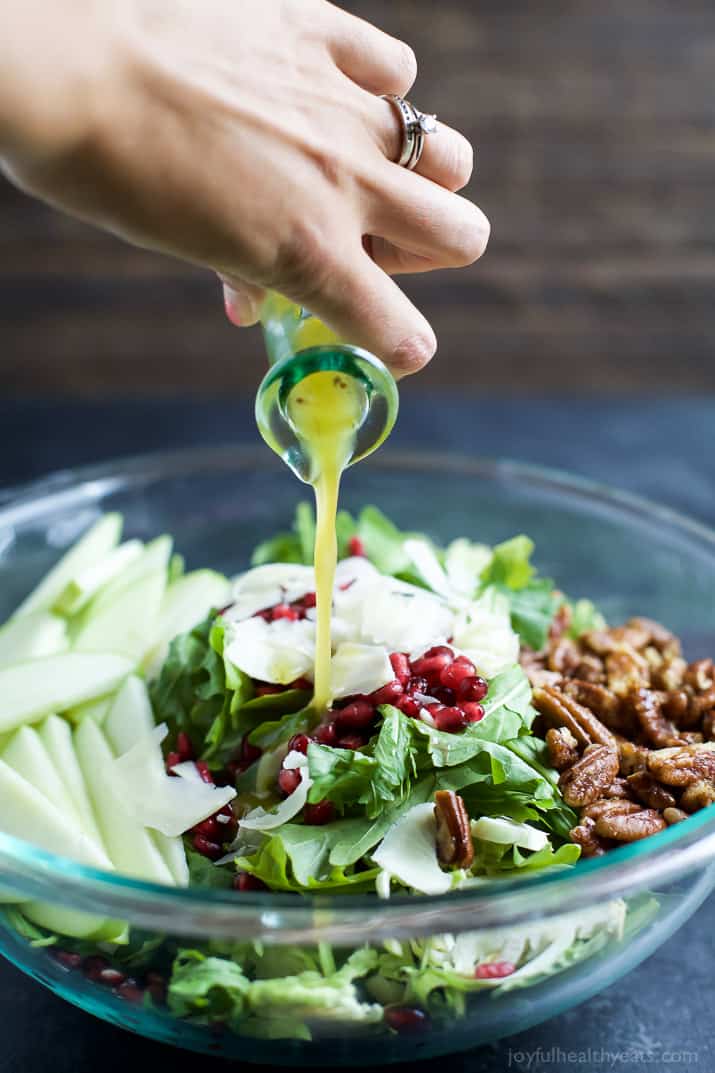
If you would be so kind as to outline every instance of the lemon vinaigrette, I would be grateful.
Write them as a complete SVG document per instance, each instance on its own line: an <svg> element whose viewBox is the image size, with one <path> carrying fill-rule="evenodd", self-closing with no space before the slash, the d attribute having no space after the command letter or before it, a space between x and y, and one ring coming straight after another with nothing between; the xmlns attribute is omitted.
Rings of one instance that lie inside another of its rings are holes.
<svg viewBox="0 0 715 1073"><path fill-rule="evenodd" d="M337 558L336 517L341 475L348 466L375 450L390 433L397 415L398 397L395 381L382 362L369 353L338 341L336 336L316 318L276 294L268 297L261 318L271 366L258 391L255 414L261 435L303 481L313 486L316 505L316 534L314 556L316 587L316 642L313 708L322 715L331 704L331 620L333 587Z"/></svg>

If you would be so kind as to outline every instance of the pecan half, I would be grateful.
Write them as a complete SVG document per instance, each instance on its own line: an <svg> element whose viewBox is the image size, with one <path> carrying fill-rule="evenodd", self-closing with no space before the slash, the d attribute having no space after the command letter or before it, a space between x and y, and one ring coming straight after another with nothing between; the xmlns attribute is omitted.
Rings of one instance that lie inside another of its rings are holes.
<svg viewBox="0 0 715 1073"><path fill-rule="evenodd" d="M435 801L434 812L437 826L436 837L437 853L440 863L446 866L461 868L467 868L473 863L474 853L469 818L463 799L453 791L442 790L435 793Z"/></svg>
<svg viewBox="0 0 715 1073"><path fill-rule="evenodd" d="M565 802L573 807L586 805L597 800L611 784L618 773L619 760L617 750L607 745L591 745L586 749L582 758L560 776L559 783Z"/></svg>
<svg viewBox="0 0 715 1073"><path fill-rule="evenodd" d="M688 818L688 814L681 809L677 808L666 808L663 812L663 817L669 826L682 821Z"/></svg>
<svg viewBox="0 0 715 1073"><path fill-rule="evenodd" d="M621 703L620 699L603 685L577 679L570 679L564 682L562 689L580 704L586 706L610 729L621 730L625 721L620 717Z"/></svg>
<svg viewBox="0 0 715 1073"><path fill-rule="evenodd" d="M613 735L588 708L580 704L561 690L553 686L541 686L534 691L533 700L535 706L550 726L566 726L581 745L596 743L616 748L616 740Z"/></svg>
<svg viewBox="0 0 715 1073"><path fill-rule="evenodd" d="M681 796L680 801L680 806L689 812L694 812L709 806L715 802L715 785L711 780L704 779L696 782L686 787Z"/></svg>
<svg viewBox="0 0 715 1073"><path fill-rule="evenodd" d="M621 842L630 842L651 836L666 827L666 822L655 809L644 809L636 812L625 812L609 813L599 818L596 822L596 833L602 837Z"/></svg>
<svg viewBox="0 0 715 1073"><path fill-rule="evenodd" d="M693 721L690 725L697 723L705 713L715 708L715 686L712 686L703 693L693 697L690 702L690 712L693 717Z"/></svg>
<svg viewBox="0 0 715 1073"><path fill-rule="evenodd" d="M550 645L547 660L549 669L562 675L570 675L578 665L581 657L579 648L575 640L562 636Z"/></svg>
<svg viewBox="0 0 715 1073"><path fill-rule="evenodd" d="M705 714L702 723L703 735L705 740L710 742L715 741L715 709Z"/></svg>
<svg viewBox="0 0 715 1073"><path fill-rule="evenodd" d="M680 651L680 643L677 637L663 625L651 619L639 616L630 619L627 624L628 627L647 632L648 637L647 644L653 645L656 649L676 656Z"/></svg>
<svg viewBox="0 0 715 1073"><path fill-rule="evenodd" d="M620 761L620 775L627 776L638 769L645 768L650 751L647 747L637 744L617 734L617 744Z"/></svg>
<svg viewBox="0 0 715 1073"><path fill-rule="evenodd" d="M579 759L578 743L573 734L565 727L552 728L547 731L545 738L552 766L558 771L562 771L574 764Z"/></svg>
<svg viewBox="0 0 715 1073"><path fill-rule="evenodd" d="M715 781L715 749L712 743L703 743L663 749L651 752L647 760L648 770L660 781L669 786L686 787L703 780Z"/></svg>
<svg viewBox="0 0 715 1073"><path fill-rule="evenodd" d="M652 670L652 684L659 688L668 692L672 692L680 689L683 684L687 664L681 657L676 656L669 660L663 659L662 663L655 669Z"/></svg>
<svg viewBox="0 0 715 1073"><path fill-rule="evenodd" d="M604 797L610 799L626 799L633 800L634 796L629 786L628 780L622 776L618 775L604 793Z"/></svg>
<svg viewBox="0 0 715 1073"><path fill-rule="evenodd" d="M629 814L642 811L642 806L640 803L630 800L614 798L607 799L602 798L583 808L581 812L581 820L591 819L595 822L603 816L621 814Z"/></svg>
<svg viewBox="0 0 715 1073"><path fill-rule="evenodd" d="M690 709L690 698L687 692L681 689L677 689L671 692L666 692L662 699L662 710L665 716L670 720L678 727L687 727L693 724Z"/></svg>
<svg viewBox="0 0 715 1073"><path fill-rule="evenodd" d="M685 683L698 692L702 692L710 688L715 683L715 673L712 659L702 659L689 664L684 676Z"/></svg>
<svg viewBox="0 0 715 1073"><path fill-rule="evenodd" d="M674 796L667 788L663 786L646 770L640 770L635 772L628 777L628 784L640 801L648 807L662 810L676 806L676 800Z"/></svg>
<svg viewBox="0 0 715 1073"><path fill-rule="evenodd" d="M629 700L637 720L646 738L656 747L663 747L677 744L681 740L674 727L664 716L657 696L652 690L641 688L631 695Z"/></svg>
<svg viewBox="0 0 715 1073"><path fill-rule="evenodd" d="M595 829L595 824L593 820L587 819L575 827L570 830L569 835L571 841L581 846L582 857L586 858L603 855L609 847L609 843L597 835Z"/></svg>
<svg viewBox="0 0 715 1073"><path fill-rule="evenodd" d="M625 697L632 692L648 685L650 681L650 673L647 660L630 645L622 644L606 655L606 669L608 688L619 697Z"/></svg>

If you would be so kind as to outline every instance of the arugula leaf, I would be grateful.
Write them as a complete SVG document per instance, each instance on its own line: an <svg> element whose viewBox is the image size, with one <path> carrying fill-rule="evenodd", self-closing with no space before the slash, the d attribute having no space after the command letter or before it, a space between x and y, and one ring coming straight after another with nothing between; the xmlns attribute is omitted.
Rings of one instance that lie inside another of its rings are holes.
<svg viewBox="0 0 715 1073"><path fill-rule="evenodd" d="M287 741L296 734L310 731L319 719L312 707L308 706L297 711L285 715L278 719L266 722L260 722L249 735L249 742L265 750L272 749Z"/></svg>
<svg viewBox="0 0 715 1073"><path fill-rule="evenodd" d="M184 949L179 951L173 965L167 996L168 1009L177 1017L188 1018L196 1023L209 1024L215 1021L227 1019L234 1022L239 1018L243 1010L245 996L250 985L240 966L231 960L207 956L197 949Z"/></svg>
<svg viewBox="0 0 715 1073"><path fill-rule="evenodd" d="M335 748L311 742L308 748L309 774L313 782L308 795L308 802L315 803L327 798L341 809L369 796L371 785L378 774L378 762L374 757L358 750Z"/></svg>
<svg viewBox="0 0 715 1073"><path fill-rule="evenodd" d="M378 709L382 717L382 724L373 748L373 756L377 766L372 784L372 790L375 808L379 811L380 803L403 797L409 788L410 779L416 777L417 771L415 741L412 728L412 721L397 709L389 705L384 705Z"/></svg>
<svg viewBox="0 0 715 1073"><path fill-rule="evenodd" d="M217 867L214 862L192 849L185 841L185 849L189 871L189 883L191 887L219 889L229 889L232 885L234 873L229 867Z"/></svg>
<svg viewBox="0 0 715 1073"><path fill-rule="evenodd" d="M326 891L342 888L349 890L373 888L378 868L358 872L346 871L346 866L330 862L331 852L344 836L344 826L353 822L348 820L317 827L286 823L268 836L256 852L250 856L237 858L236 865L239 871L246 871L259 878L273 890L300 892L321 890ZM364 826L367 821L357 821Z"/></svg>
<svg viewBox="0 0 715 1073"><path fill-rule="evenodd" d="M354 864L367 854L382 839L389 828L407 811L415 805L424 803L433 795L435 788L434 775L428 774L415 783L403 799L387 805L374 819L362 818L344 819L334 826L341 828L336 833L336 840L330 852L329 860L332 865L343 867Z"/></svg>
<svg viewBox="0 0 715 1073"><path fill-rule="evenodd" d="M537 579L534 568L530 561L534 548L533 542L526 536L519 535L494 547L492 559L480 574L483 587L491 585L509 597L512 626L524 643L537 650L543 648L547 640L549 628L556 612L563 601L563 597L555 593L553 581L546 579Z"/></svg>
<svg viewBox="0 0 715 1073"><path fill-rule="evenodd" d="M580 857L580 846L569 842L555 849L549 844L534 852L530 853L512 845L501 845L475 838L475 861L472 867L473 874L505 877L511 872L523 873L556 866L572 866Z"/></svg>
<svg viewBox="0 0 715 1073"><path fill-rule="evenodd" d="M591 600L586 599L579 599L571 604L572 617L567 636L577 640L582 634L594 630L600 630L606 628L606 621Z"/></svg>
<svg viewBox="0 0 715 1073"><path fill-rule="evenodd" d="M535 571L529 560L534 550L533 541L522 533L493 547L492 558L482 572L481 579L486 585L491 584L514 590L525 588L530 582Z"/></svg>

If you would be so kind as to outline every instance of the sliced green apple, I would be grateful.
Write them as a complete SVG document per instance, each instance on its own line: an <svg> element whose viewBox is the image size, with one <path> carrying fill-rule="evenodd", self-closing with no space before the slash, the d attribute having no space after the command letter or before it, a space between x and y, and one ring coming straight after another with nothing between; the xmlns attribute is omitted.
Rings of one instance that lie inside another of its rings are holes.
<svg viewBox="0 0 715 1073"><path fill-rule="evenodd" d="M168 586L163 600L155 633L156 643L146 658L144 665L149 676L159 671L166 657L171 640L179 634L189 631L204 619L211 609L224 607L230 597L231 584L223 574L207 569L202 569L186 574Z"/></svg>
<svg viewBox="0 0 715 1073"><path fill-rule="evenodd" d="M10 620L0 631L0 667L65 651L69 646L66 622L60 617L43 610L38 610Z"/></svg>
<svg viewBox="0 0 715 1073"><path fill-rule="evenodd" d="M141 738L151 733L155 724L148 692L143 680L135 676L129 676L118 692L108 714L103 727L105 735L115 755L119 756L128 751ZM157 846L178 885L188 885L189 877L188 867L182 837L169 837L158 831L150 830L149 834ZM164 776L164 767L161 749L157 745L155 766L160 775Z"/></svg>
<svg viewBox="0 0 715 1073"><path fill-rule="evenodd" d="M77 652L121 652L131 658L134 663L138 663L151 643L166 585L166 572L162 569L143 576L117 594L116 599L97 608L90 604L87 617L74 640L74 647Z"/></svg>
<svg viewBox="0 0 715 1073"><path fill-rule="evenodd" d="M99 725L103 724L114 700L114 694L110 694L83 703L68 710L62 714L73 723L78 724L85 719L91 719Z"/></svg>
<svg viewBox="0 0 715 1073"><path fill-rule="evenodd" d="M114 513L102 516L65 554L21 604L15 613L16 618L36 610L49 609L67 584L80 573L106 556L117 544L120 538L122 525L121 515Z"/></svg>
<svg viewBox="0 0 715 1073"><path fill-rule="evenodd" d="M154 539L145 545L142 554L99 590L87 610L94 614L112 604L123 591L148 575L163 572L167 579L174 541L170 536L165 535Z"/></svg>
<svg viewBox="0 0 715 1073"><path fill-rule="evenodd" d="M53 609L59 613L68 616L74 615L82 610L102 587L120 574L131 563L140 557L145 547L140 540L129 540L113 549L104 557L79 573L67 583L54 602Z"/></svg>
<svg viewBox="0 0 715 1073"><path fill-rule="evenodd" d="M100 832L75 751L70 727L65 720L55 715L50 715L38 727L38 733L52 760L88 836L105 850Z"/></svg>
<svg viewBox="0 0 715 1073"><path fill-rule="evenodd" d="M112 691L132 669L131 661L124 656L111 652L68 652L28 661L0 669L0 732L10 730L26 723L36 722L48 714L66 709Z"/></svg>
<svg viewBox="0 0 715 1073"><path fill-rule="evenodd" d="M85 720L75 729L74 742L79 763L109 856L118 871L125 875L175 886L174 877L155 843L146 830L130 817L121 799L117 797L107 777L109 766L114 760L113 752L102 730L92 720Z"/></svg>

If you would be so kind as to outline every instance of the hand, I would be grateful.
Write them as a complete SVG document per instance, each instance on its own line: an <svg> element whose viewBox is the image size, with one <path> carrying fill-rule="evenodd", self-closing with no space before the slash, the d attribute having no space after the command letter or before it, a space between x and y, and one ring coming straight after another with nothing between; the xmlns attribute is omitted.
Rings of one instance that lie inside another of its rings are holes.
<svg viewBox="0 0 715 1073"><path fill-rule="evenodd" d="M407 94L417 70L409 47L323 0L123 0L120 6L101 0L64 0L61 31L40 0L0 0L0 11L9 4L14 27L31 24L32 49L44 74L28 77L27 64L12 64L13 44L0 45L0 90L10 82L9 100L22 100L21 117L0 125L0 153L9 176L30 191L133 242L214 269L226 283L226 301L232 320L255 322L264 287L275 289L312 310L343 336L381 356L398 375L418 369L430 359L436 346L432 328L389 276L394 273L467 265L480 257L486 245L490 225L479 209L456 193L470 178L473 156L467 140L441 123L427 139L418 174L395 165L402 134L393 108L379 93Z"/></svg>

